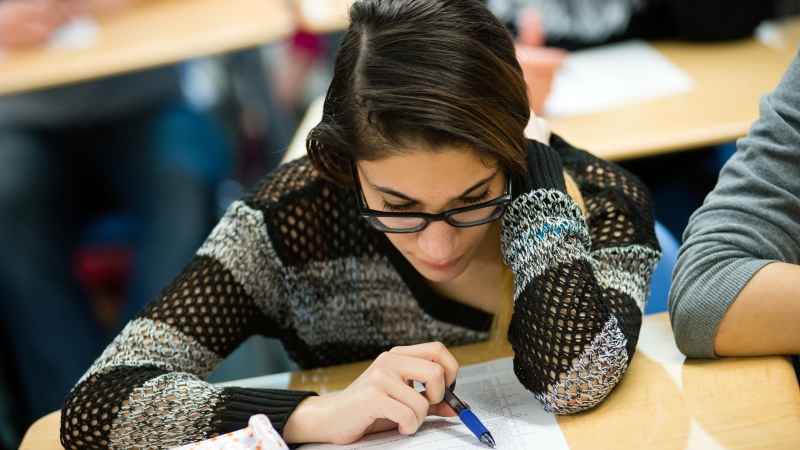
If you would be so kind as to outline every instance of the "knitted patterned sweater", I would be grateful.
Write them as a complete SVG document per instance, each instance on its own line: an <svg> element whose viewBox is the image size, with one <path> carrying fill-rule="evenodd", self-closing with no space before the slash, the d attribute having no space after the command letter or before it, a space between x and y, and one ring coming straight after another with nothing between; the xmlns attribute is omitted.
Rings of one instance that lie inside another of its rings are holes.
<svg viewBox="0 0 800 450"><path fill-rule="evenodd" d="M354 192L322 179L305 158L279 167L242 199L234 203L184 270L125 327L76 385L62 408L61 441L66 449L164 449L245 427L251 414L265 413L280 433L298 402L315 393L215 386L204 381L211 371L242 342L255 333L280 339L291 359L304 369L371 359L394 346L436 341L452 347L487 340L493 315L437 295L382 233L372 230L358 215ZM591 408L602 400L618 382L634 354L651 275L660 257L649 196L643 184L623 169L578 150L553 135L552 148L530 140L530 170L501 222L503 259L515 276L514 309L508 336L515 353L514 366L519 380L551 413L568 414ZM588 220L566 192L562 168L573 176L584 198Z"/></svg>

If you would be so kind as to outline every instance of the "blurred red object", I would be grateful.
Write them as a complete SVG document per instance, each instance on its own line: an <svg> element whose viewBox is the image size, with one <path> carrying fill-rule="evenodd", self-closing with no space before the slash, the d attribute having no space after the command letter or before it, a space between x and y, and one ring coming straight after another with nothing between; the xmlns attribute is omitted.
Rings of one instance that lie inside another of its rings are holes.
<svg viewBox="0 0 800 450"><path fill-rule="evenodd" d="M123 300L129 290L134 270L135 257L132 247L121 242L80 246L73 255L73 269L78 282L88 293L94 315L99 325L107 329L111 329L117 324L122 310Z"/></svg>

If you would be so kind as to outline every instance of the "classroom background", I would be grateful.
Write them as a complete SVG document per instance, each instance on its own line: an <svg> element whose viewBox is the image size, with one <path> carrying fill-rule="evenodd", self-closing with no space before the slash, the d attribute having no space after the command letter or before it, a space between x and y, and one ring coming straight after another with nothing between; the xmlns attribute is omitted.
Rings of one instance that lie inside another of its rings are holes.
<svg viewBox="0 0 800 450"><path fill-rule="evenodd" d="M282 161L303 155L305 133L320 119L321 101L331 76L333 59L345 27L348 0L0 0L0 449L16 449L26 429L37 419L60 408L67 393L124 324L182 269L227 207ZM773 89L800 45L800 1L599 0L579 2L552 0L487 0L487 4L515 35L534 110L550 122L553 132L637 174L653 192L661 244L674 255L689 218L715 184L718 172L758 114L758 97ZM293 370L278 342L254 337L210 376L214 382ZM669 262L663 262L647 312L665 311L670 272Z"/></svg>

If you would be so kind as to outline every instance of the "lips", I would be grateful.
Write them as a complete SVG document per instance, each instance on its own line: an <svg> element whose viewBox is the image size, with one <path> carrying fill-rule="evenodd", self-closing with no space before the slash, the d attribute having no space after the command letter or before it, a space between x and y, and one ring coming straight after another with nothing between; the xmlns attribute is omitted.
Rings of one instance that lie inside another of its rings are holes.
<svg viewBox="0 0 800 450"><path fill-rule="evenodd" d="M457 258L441 264L434 263L422 260L422 261L429 269L442 271L447 270L453 267L460 261L462 257Z"/></svg>

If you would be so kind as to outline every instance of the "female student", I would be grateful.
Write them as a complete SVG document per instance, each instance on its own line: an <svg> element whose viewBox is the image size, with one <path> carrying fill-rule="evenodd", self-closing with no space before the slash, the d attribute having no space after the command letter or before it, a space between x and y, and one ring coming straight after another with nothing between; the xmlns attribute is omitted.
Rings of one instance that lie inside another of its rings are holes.
<svg viewBox="0 0 800 450"><path fill-rule="evenodd" d="M351 6L350 26L337 57L321 123L307 136L308 157L280 167L230 209L181 274L132 320L74 388L63 406L61 438L65 448L167 448L244 427L250 415L264 412L287 442L353 442L366 433L393 428L412 434L428 414L453 415L441 402L444 387L453 383L459 367L446 348L490 339L493 320L515 350L515 374L548 411L566 415L592 408L610 392L625 371L635 349L650 276L660 254L654 232L652 208L644 185L622 169L573 148L540 125L540 142L524 139L530 112L526 88L509 33L478 0L362 0ZM317 397L314 393L222 387L203 382L206 376L247 337L256 333L281 339L289 355L303 369L375 358L374 364L339 395ZM425 396L408 386L410 380L428 382ZM513 282L513 301L500 295Z"/></svg>

